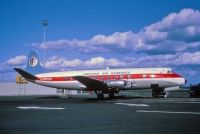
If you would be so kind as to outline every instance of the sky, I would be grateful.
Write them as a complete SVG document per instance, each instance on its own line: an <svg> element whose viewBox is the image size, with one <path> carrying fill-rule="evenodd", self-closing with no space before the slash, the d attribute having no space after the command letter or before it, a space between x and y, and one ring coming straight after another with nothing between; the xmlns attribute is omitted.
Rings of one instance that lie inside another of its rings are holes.
<svg viewBox="0 0 200 134"><path fill-rule="evenodd" d="M15 67L25 68L29 51L33 49L37 50L43 64L45 60L45 67L49 70L54 71L92 69L103 69L107 67L114 68L157 67L171 67L176 72L182 75L187 79L189 83L200 83L200 1L198 0L132 0L39 0L0 0L0 81L15 81L16 72L12 69ZM49 22L46 28L46 43L43 42L43 27L41 23L41 19L47 19ZM46 59L43 58L43 51L45 47L46 53Z"/></svg>

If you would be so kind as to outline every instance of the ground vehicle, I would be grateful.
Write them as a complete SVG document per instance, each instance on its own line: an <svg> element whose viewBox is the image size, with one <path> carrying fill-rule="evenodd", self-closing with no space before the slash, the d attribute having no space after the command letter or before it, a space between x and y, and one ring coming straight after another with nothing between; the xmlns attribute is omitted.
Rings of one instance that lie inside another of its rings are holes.
<svg viewBox="0 0 200 134"><path fill-rule="evenodd" d="M190 97L195 98L199 98L200 96L200 83L195 85L190 85Z"/></svg>

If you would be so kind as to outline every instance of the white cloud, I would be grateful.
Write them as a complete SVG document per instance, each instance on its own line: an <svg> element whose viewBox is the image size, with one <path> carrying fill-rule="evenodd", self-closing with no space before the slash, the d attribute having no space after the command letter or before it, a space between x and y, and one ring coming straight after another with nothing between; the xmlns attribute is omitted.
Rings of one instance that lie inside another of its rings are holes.
<svg viewBox="0 0 200 134"><path fill-rule="evenodd" d="M147 45L141 41L141 38L137 35L131 31L127 31L129 32L116 32L111 35L108 36L104 35L96 35L90 39L88 40L79 40L75 39L71 40L63 40L51 41L47 41L45 46L43 43L33 43L32 46L37 47L41 49L45 48L48 49L61 49L66 48L70 50L74 50L83 52L87 53L94 52L109 52L114 50L125 49L129 51L149 50L153 48L153 46L151 45Z"/></svg>
<svg viewBox="0 0 200 134"><path fill-rule="evenodd" d="M6 72L0 72L0 82L4 82L4 81L8 82L15 81L16 77L16 73L13 72L15 71L8 71Z"/></svg>
<svg viewBox="0 0 200 134"><path fill-rule="evenodd" d="M194 65L192 64L200 65L200 59L199 61L200 57L200 52L198 51L199 52L192 53L188 53L188 52L178 55L178 58L174 61L176 61L175 64L182 65L186 64L189 65Z"/></svg>
<svg viewBox="0 0 200 134"><path fill-rule="evenodd" d="M105 67L118 67L126 65L124 64L126 63L118 59L113 58L109 59L106 59L102 57L96 57L92 58L84 62L84 65L88 67L92 66L91 67L95 66L100 67L100 66Z"/></svg>
<svg viewBox="0 0 200 134"><path fill-rule="evenodd" d="M13 58L7 60L6 63L9 65L15 65L13 66L24 64L26 62L27 58L27 57L23 55L18 55L20 56L17 56Z"/></svg>
<svg viewBox="0 0 200 134"><path fill-rule="evenodd" d="M76 67L82 64L82 61L78 59L68 60L67 59L63 57L53 56L54 57L50 57L49 60L48 58L45 64L45 67L51 69L58 69L62 68L60 69L67 67Z"/></svg>
<svg viewBox="0 0 200 134"><path fill-rule="evenodd" d="M157 55L145 56L138 58L133 58L133 60L129 59L128 63L131 63L129 64L125 64L133 67L137 66L142 67L167 67L183 65L200 65L200 60L199 62L200 56L200 51L198 51L193 53L185 52L186 53L169 54Z"/></svg>
<svg viewBox="0 0 200 134"><path fill-rule="evenodd" d="M144 28L145 38L147 42L149 41L153 41L158 42L167 40L178 41L185 41L187 42L200 41L199 37L198 39L195 37L200 36L200 12L199 10L187 9L183 9L178 13L172 13L165 17L160 21Z"/></svg>
<svg viewBox="0 0 200 134"><path fill-rule="evenodd" d="M56 69L65 70L69 68L80 69L90 69L110 67L119 67L117 68L124 67L126 68L129 67L168 67L184 65L200 65L200 60L199 62L200 56L200 51L198 51L193 53L185 52L186 53L169 54L153 55L149 56L149 55L136 58L137 57L126 57L122 59L110 58L105 58L100 56L96 57L93 57L87 60L75 59L69 60L65 58L61 58L57 57L47 61L46 66L47 68L52 69Z"/></svg>
<svg viewBox="0 0 200 134"><path fill-rule="evenodd" d="M91 58L91 59L86 61L85 64L87 66L102 66L105 62L105 58L101 57L93 57L95 58Z"/></svg>
<svg viewBox="0 0 200 134"><path fill-rule="evenodd" d="M185 30L185 34L186 32L188 36L192 36L199 35L200 33L200 26L188 26L183 30Z"/></svg>
<svg viewBox="0 0 200 134"><path fill-rule="evenodd" d="M46 61L45 67L51 69L56 69L63 70L69 68L78 68L82 69L89 68L103 68L108 66L109 67L118 67L126 65L125 62L122 61L118 59L113 58L107 59L103 57L93 57L89 59L84 61L79 59L75 59L69 60L63 57L60 57L54 56L50 58Z"/></svg>
<svg viewBox="0 0 200 134"><path fill-rule="evenodd" d="M153 31L165 31L172 30L178 28L190 26L193 26L200 25L200 14L199 10L187 9L183 9L178 13L172 13L168 15L169 16L163 18L162 21L160 21L149 26L145 28L145 29Z"/></svg>
<svg viewBox="0 0 200 134"><path fill-rule="evenodd" d="M65 59L63 58L61 58L54 56L52 57L47 60L46 60L45 64L45 68L52 68L56 69L60 67L61 65L61 63L62 65Z"/></svg>
<svg viewBox="0 0 200 134"><path fill-rule="evenodd" d="M113 59L109 59L108 58L107 63L108 68L109 66L114 67L124 66L127 64L125 62L118 59L117 59L111 58Z"/></svg>
<svg viewBox="0 0 200 134"><path fill-rule="evenodd" d="M78 59L74 59L72 60L64 60L63 65L63 67L76 67L81 65L82 63L82 61Z"/></svg>
<svg viewBox="0 0 200 134"><path fill-rule="evenodd" d="M168 53L173 52L180 51L180 47L186 48L184 50L189 47L190 47L191 43L196 43L194 42L200 43L200 14L199 10L187 9L183 9L178 13L172 13L165 17L160 21L143 28L142 30L137 33L131 31L125 32L116 32L110 35L98 34L87 40L80 40L76 39L70 40L65 39L54 41L47 41L45 46L43 43L33 43L32 45L40 48L53 49L63 49L65 48L69 50L73 50L86 53L105 52L120 52L123 50L122 52L128 52L132 51L137 53L144 52L148 53L157 52L162 53L164 50L166 53L166 49L170 44L170 49L168 49ZM177 43L179 45L177 48Z"/></svg>

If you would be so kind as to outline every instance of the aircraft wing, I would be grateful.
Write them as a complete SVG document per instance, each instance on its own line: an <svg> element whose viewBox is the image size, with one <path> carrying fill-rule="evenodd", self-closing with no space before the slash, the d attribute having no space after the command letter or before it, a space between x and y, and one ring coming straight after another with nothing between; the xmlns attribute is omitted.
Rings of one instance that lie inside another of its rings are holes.
<svg viewBox="0 0 200 134"><path fill-rule="evenodd" d="M105 82L98 80L94 79L84 76L74 76L73 78L75 79L84 85L89 89L96 90L102 90L108 87L103 83Z"/></svg>

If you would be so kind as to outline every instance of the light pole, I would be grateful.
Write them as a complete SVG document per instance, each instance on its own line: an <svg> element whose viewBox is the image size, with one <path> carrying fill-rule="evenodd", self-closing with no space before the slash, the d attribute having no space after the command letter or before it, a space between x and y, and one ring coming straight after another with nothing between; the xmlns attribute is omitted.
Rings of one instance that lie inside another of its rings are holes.
<svg viewBox="0 0 200 134"><path fill-rule="evenodd" d="M45 61L46 51L45 53L46 49L46 28L48 24L48 20L44 19L41 21L41 25L42 24L44 29L43 30L43 39L44 47L43 45L44 49L43 58L43 62L44 66L43 64L45 70L46 70L45 67Z"/></svg>

